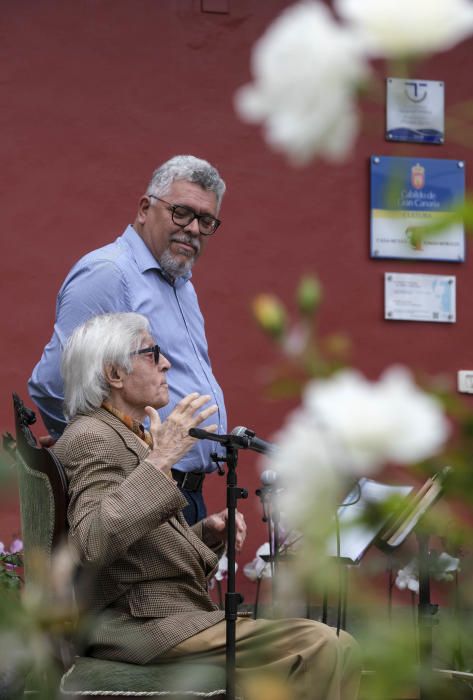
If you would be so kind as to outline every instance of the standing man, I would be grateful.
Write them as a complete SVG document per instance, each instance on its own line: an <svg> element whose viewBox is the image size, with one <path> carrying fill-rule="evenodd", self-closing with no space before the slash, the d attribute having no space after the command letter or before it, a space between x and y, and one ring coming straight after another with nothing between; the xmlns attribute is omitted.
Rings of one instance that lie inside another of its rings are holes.
<svg viewBox="0 0 473 700"><path fill-rule="evenodd" d="M135 221L115 241L84 256L69 272L58 294L53 334L29 380L29 393L39 409L46 427L53 438L61 436L66 424L63 412L63 386L60 370L60 359L65 343L76 327L92 316L105 313L131 311L141 313L149 319L152 333L171 365L169 372L170 403L159 412L163 422L179 401L190 393L208 394L217 406L217 432L225 433L227 429L223 393L212 372L205 333L204 322L193 285L190 280L193 265L220 224L218 215L226 186L216 169L206 161L189 155L172 157L154 172L145 194L141 197ZM207 516L202 494L204 475L216 468L210 457L211 452L220 450L210 441L197 441L193 448L173 467L172 475L188 502L183 514L190 525Z"/></svg>

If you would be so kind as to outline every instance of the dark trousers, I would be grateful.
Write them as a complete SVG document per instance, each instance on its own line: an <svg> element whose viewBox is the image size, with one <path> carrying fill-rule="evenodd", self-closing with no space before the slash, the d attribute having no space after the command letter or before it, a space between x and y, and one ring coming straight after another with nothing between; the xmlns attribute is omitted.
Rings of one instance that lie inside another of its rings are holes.
<svg viewBox="0 0 473 700"><path fill-rule="evenodd" d="M185 519L190 526L205 518L207 514L207 512L203 497L202 491L189 491L179 487L182 493L189 503L183 510L183 514Z"/></svg>

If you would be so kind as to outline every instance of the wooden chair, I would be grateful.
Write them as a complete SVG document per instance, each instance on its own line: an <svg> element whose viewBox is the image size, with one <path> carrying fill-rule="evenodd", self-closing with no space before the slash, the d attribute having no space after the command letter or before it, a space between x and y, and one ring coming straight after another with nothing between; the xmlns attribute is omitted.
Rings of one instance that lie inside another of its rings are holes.
<svg viewBox="0 0 473 700"><path fill-rule="evenodd" d="M62 464L50 449L39 446L30 428L36 419L34 412L26 407L18 395L14 394L13 399L16 435L16 460L18 475L24 557L25 586L32 585L35 573L34 558L38 549L49 563L54 551L67 536L67 480ZM102 660L85 656L77 656L67 662L67 653L62 656L65 666L60 685L59 697L64 699L84 696L121 698L168 697L174 700L211 697L215 700L224 700L226 686L225 669L221 667L186 663L171 663L142 666L119 662Z"/></svg>

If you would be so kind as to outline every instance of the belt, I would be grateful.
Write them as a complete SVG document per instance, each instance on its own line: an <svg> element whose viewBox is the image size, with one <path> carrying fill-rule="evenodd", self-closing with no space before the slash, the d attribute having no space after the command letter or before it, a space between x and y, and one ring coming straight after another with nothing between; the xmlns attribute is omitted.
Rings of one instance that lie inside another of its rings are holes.
<svg viewBox="0 0 473 700"><path fill-rule="evenodd" d="M173 479L178 485L182 489L194 492L201 491L205 475L204 471L199 471L185 472L174 469L171 469Z"/></svg>

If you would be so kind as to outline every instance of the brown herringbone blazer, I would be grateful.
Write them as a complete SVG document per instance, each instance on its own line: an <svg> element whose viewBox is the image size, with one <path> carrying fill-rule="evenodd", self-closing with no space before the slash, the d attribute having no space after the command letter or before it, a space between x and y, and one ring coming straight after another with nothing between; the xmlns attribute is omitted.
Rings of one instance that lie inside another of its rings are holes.
<svg viewBox="0 0 473 700"><path fill-rule="evenodd" d="M222 620L225 615L211 600L207 592L207 581L218 562L216 554L204 542L205 534L200 523L190 529L180 512L187 502L175 484L146 460L150 449L119 420L104 409L99 409L89 416L79 416L71 422L53 449L65 467L69 482L70 500L68 514L71 541L94 574L90 605L99 615L90 635L90 653L101 658L119 659L136 663L147 663L182 641Z"/></svg>

